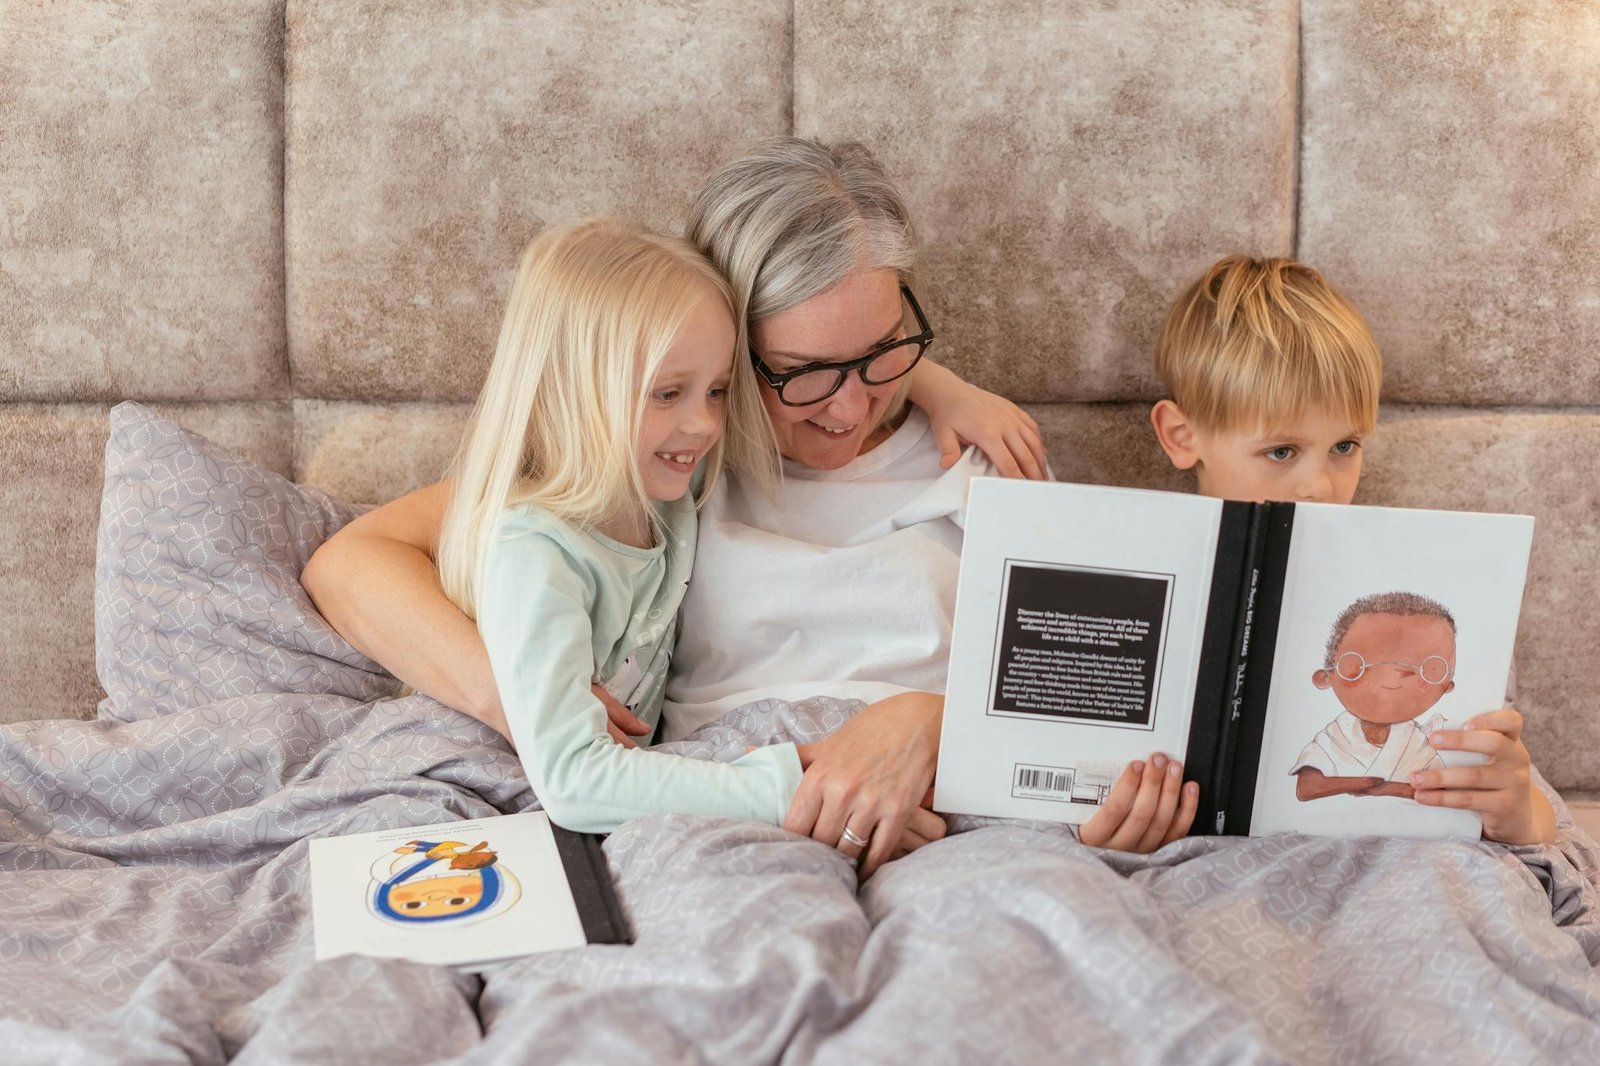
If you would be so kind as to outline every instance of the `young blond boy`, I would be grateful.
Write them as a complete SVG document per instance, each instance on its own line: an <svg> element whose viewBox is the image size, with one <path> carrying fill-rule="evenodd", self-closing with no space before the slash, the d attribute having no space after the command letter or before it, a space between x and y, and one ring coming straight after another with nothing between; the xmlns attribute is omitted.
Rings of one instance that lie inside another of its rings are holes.
<svg viewBox="0 0 1600 1066"><path fill-rule="evenodd" d="M1351 503L1360 478L1363 441L1375 426L1382 371L1381 355L1367 325L1353 305L1311 268L1289 260L1232 256L1217 262L1176 300L1158 341L1154 361L1170 397L1153 405L1151 419L1158 441L1176 468L1195 471L1200 494L1239 500ZM1516 844L1554 841L1556 815L1533 781L1528 753L1520 738L1522 716L1508 706L1477 715L1458 730L1436 730L1427 737L1434 749L1478 752L1488 758L1482 765L1415 771L1410 781L1417 803L1479 811L1485 838ZM1127 772L1107 800L1099 832L1128 837L1143 805L1145 824L1171 810L1165 825L1137 825L1141 836L1170 840L1187 805L1148 800L1145 779Z"/></svg>

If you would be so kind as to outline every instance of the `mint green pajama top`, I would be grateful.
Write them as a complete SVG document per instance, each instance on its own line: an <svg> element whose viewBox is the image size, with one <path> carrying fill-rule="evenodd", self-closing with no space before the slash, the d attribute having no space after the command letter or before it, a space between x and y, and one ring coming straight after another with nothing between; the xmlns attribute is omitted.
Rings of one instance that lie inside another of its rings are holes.
<svg viewBox="0 0 1600 1066"><path fill-rule="evenodd" d="M621 746L608 735L605 707L590 689L597 682L654 730L658 725L677 616L691 574L698 520L688 498L660 506L664 522L663 542L647 550L622 544L595 532L576 529L537 506L522 503L503 511L488 551L477 619L514 743L535 793L556 823L579 832L609 832L634 817L658 812L718 816L781 824L802 774L794 744L762 747L729 764Z"/></svg>

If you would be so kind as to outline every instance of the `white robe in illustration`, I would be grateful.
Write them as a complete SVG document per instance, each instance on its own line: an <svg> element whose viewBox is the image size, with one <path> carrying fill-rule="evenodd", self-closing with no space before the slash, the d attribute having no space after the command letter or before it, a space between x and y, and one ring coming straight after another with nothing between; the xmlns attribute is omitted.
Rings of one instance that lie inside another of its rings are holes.
<svg viewBox="0 0 1600 1066"><path fill-rule="evenodd" d="M1428 744L1427 734L1443 725L1443 716L1435 715L1422 724L1413 721L1391 724L1386 742L1380 747L1369 742L1363 733L1361 720L1346 710L1320 732L1300 753L1291 774L1307 768L1315 769L1330 777L1378 777L1389 781L1408 782L1415 771L1443 768L1445 764L1436 750Z"/></svg>

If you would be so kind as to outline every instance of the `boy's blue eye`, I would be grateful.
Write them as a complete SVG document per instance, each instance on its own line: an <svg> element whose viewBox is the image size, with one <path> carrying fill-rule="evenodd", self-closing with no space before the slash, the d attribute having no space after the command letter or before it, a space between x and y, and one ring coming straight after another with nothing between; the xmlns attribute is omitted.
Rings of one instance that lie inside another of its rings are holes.
<svg viewBox="0 0 1600 1066"><path fill-rule="evenodd" d="M1268 450L1263 454L1273 462L1285 462L1294 456L1294 448L1290 446L1280 446Z"/></svg>
<svg viewBox="0 0 1600 1066"><path fill-rule="evenodd" d="M1360 448L1360 442L1353 440L1346 440L1340 442L1334 446L1333 450L1335 454L1342 456L1348 456L1353 454Z"/></svg>

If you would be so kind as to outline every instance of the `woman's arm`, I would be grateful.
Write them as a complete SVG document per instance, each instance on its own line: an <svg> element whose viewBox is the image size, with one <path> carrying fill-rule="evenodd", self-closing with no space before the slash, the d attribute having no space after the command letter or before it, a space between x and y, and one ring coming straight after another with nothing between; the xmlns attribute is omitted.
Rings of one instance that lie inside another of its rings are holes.
<svg viewBox="0 0 1600 1066"><path fill-rule="evenodd" d="M1010 401L965 382L947 368L924 359L912 371L908 398L928 416L934 437L941 450L941 465L947 469L957 461L966 445L975 444L1002 476L1048 480L1050 475L1042 438L1036 421Z"/></svg>
<svg viewBox="0 0 1600 1066"><path fill-rule="evenodd" d="M439 582L435 554L451 487L446 481L414 491L355 519L316 550L300 579L317 610L347 642L416 690L478 720L510 739L510 732L494 680L488 654L475 622L446 597ZM628 746L650 730L616 701L595 690L607 709L612 738Z"/></svg>
<svg viewBox="0 0 1600 1066"><path fill-rule="evenodd" d="M356 648L410 686L507 734L486 650L474 622L444 595L433 556L450 493L449 483L442 482L414 491L355 519L317 549L302 573L301 582L320 614Z"/></svg>

